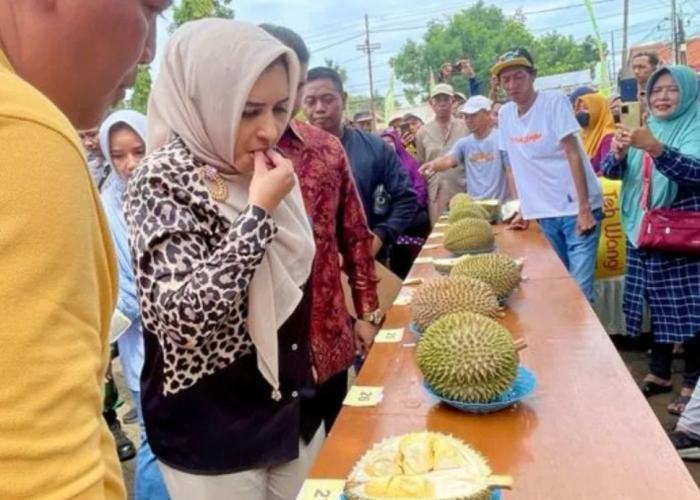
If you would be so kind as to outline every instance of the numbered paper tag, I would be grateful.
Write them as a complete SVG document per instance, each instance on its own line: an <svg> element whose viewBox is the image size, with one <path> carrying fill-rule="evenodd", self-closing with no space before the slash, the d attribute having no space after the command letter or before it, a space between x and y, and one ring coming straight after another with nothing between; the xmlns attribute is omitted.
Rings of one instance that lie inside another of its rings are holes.
<svg viewBox="0 0 700 500"><path fill-rule="evenodd" d="M411 302L411 296L403 293L398 296L394 302L393 306L408 306Z"/></svg>
<svg viewBox="0 0 700 500"><path fill-rule="evenodd" d="M444 237L444 233L438 232L434 233L432 233L428 238L429 240L442 238Z"/></svg>
<svg viewBox="0 0 700 500"><path fill-rule="evenodd" d="M362 407L370 407L377 406L381 401L383 397L383 387L359 386L352 386L347 395L343 403L345 406Z"/></svg>
<svg viewBox="0 0 700 500"><path fill-rule="evenodd" d="M304 484L297 500L339 500L343 492L346 481L344 480L327 480L307 479Z"/></svg>
<svg viewBox="0 0 700 500"><path fill-rule="evenodd" d="M432 264L434 260L433 257L417 257L414 262L414 264Z"/></svg>
<svg viewBox="0 0 700 500"><path fill-rule="evenodd" d="M419 278L415 277L417 278L407 278L403 283L404 286L410 286L419 285L423 283L424 282L423 278Z"/></svg>
<svg viewBox="0 0 700 500"><path fill-rule="evenodd" d="M448 228L449 226L449 224L447 223L436 223L434 227L434 228L439 229Z"/></svg>
<svg viewBox="0 0 700 500"><path fill-rule="evenodd" d="M375 343L397 343L402 341L404 333L404 328L399 328L397 329L388 329L380 331L375 338Z"/></svg>
<svg viewBox="0 0 700 500"><path fill-rule="evenodd" d="M438 244L426 244L421 248L424 250L429 250L441 248L442 245Z"/></svg>

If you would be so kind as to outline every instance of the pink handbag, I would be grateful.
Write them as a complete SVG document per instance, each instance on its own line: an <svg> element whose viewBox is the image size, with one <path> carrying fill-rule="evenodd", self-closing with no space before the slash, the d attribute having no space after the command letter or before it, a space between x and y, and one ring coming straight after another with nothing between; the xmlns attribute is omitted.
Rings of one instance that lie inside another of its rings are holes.
<svg viewBox="0 0 700 500"><path fill-rule="evenodd" d="M667 208L650 208L651 188L651 181L653 169L653 160L649 154L645 152L643 162L643 185L641 205L644 212L638 239L638 248L678 254L700 255L700 212L694 212L678 210Z"/></svg>

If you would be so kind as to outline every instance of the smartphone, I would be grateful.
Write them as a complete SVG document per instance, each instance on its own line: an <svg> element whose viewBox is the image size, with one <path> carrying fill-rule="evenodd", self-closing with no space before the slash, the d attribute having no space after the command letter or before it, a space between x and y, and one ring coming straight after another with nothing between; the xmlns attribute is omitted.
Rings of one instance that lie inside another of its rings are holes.
<svg viewBox="0 0 700 500"><path fill-rule="evenodd" d="M402 122L400 125L401 134L404 135L410 132L410 124L405 122Z"/></svg>
<svg viewBox="0 0 700 500"><path fill-rule="evenodd" d="M623 103L621 107L620 123L624 124L626 126L631 130L635 130L641 128L640 104L637 102L629 102L627 103Z"/></svg>
<svg viewBox="0 0 700 500"><path fill-rule="evenodd" d="M462 68L461 63L453 63L452 66L452 73L454 74L458 74L462 72Z"/></svg>

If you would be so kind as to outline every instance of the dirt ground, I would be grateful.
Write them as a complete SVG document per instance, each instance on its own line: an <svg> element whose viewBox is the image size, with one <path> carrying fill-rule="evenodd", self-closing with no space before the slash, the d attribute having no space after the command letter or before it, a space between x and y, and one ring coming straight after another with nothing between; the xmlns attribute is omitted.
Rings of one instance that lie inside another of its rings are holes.
<svg viewBox="0 0 700 500"><path fill-rule="evenodd" d="M646 346L641 343L632 344L621 337L614 340L622 357L635 379L640 382L646 374L647 361L646 352ZM666 407L673 397L672 395L660 395L650 399L650 403L662 425L671 425L675 418L667 412ZM120 363L116 359L113 368L122 397L127 398L125 403L118 411L120 417L131 408L131 403L123 381ZM122 463L123 470L129 493L129 500L133 500L133 492L135 459ZM700 486L700 462L686 462L689 472ZM133 441L138 444L139 437L138 424L124 425L124 429ZM680 387L680 375L682 367L678 360L674 368L674 375L676 387Z"/></svg>

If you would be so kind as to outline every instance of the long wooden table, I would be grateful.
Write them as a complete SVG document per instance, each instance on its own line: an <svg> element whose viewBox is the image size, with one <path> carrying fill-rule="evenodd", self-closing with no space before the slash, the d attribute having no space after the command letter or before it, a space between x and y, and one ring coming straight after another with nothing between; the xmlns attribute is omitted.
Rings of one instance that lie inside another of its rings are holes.
<svg viewBox="0 0 700 500"><path fill-rule="evenodd" d="M527 338L528 348L520 354L522 363L534 371L538 378L538 387L534 395L518 406L498 413L486 415L465 414L445 406L426 393L415 360L416 338L406 329L402 344L375 344L355 384L384 387L384 399L378 406L370 408L344 407L309 476L315 479L345 479L363 452L385 437L412 431L430 430L452 434L468 442L487 457L495 473L513 475L515 483L514 491L505 493L506 498L535 500L699 500L700 492L582 293L537 228L524 232L513 232L496 227L498 251L526 260L524 274L529 278L509 300L506 315L502 322L515 336ZM408 327L409 307L393 307L389 314L385 328ZM430 278L438 276L430 263L414 266L412 277ZM447 252L441 248L423 252L424 256L447 257Z"/></svg>

